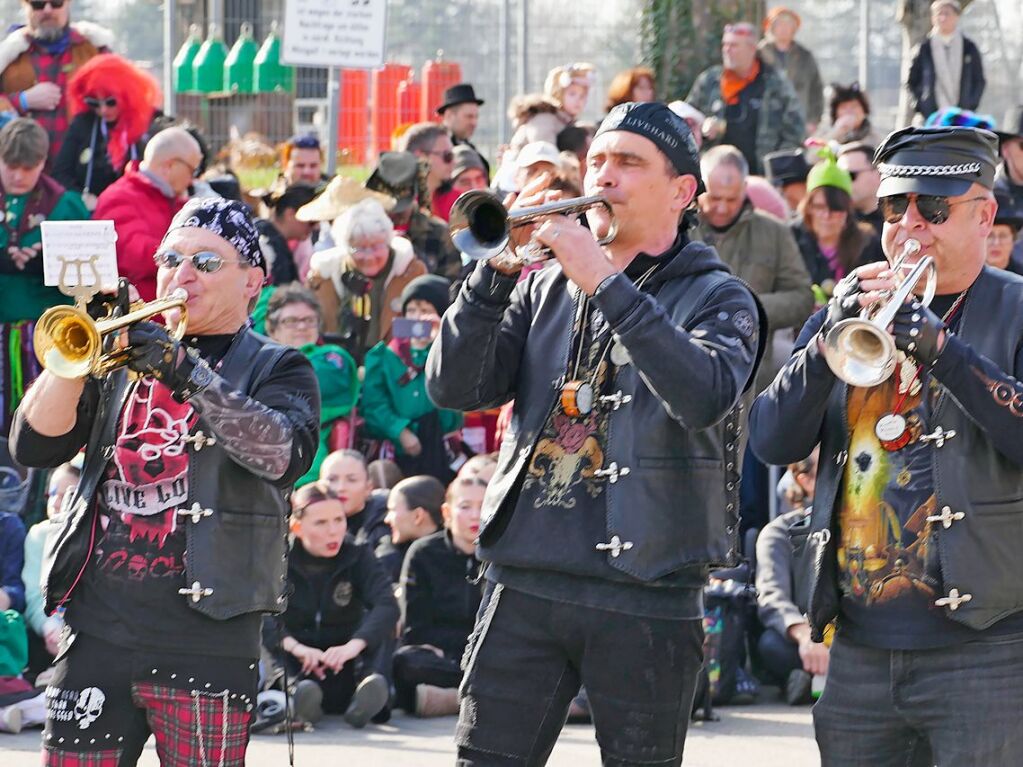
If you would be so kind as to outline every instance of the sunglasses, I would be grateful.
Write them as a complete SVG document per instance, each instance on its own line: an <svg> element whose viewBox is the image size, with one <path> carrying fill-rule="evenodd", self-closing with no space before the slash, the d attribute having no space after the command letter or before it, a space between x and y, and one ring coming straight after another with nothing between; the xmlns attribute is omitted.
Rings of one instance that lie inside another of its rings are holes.
<svg viewBox="0 0 1023 767"><path fill-rule="evenodd" d="M61 9L65 4L65 0L29 0L29 4L34 11L43 11L48 4L53 9Z"/></svg>
<svg viewBox="0 0 1023 767"><path fill-rule="evenodd" d="M936 225L945 223L950 216L951 206L978 201L986 198L980 196L955 202L949 202L948 197L942 196L918 194L914 196L917 209L920 215L928 222ZM902 219L908 209L911 198L908 194L898 194L881 198L879 204L884 220L891 224L896 223Z"/></svg>
<svg viewBox="0 0 1023 767"><path fill-rule="evenodd" d="M186 260L190 261L197 271L203 273L214 273L220 270L225 263L243 263L239 260L233 260L229 261L218 254L210 251L201 251L190 256L185 256L173 250L166 250L157 253L154 257L154 261L158 266L172 269L178 267Z"/></svg>
<svg viewBox="0 0 1023 767"><path fill-rule="evenodd" d="M454 161L454 152L450 150L430 150L428 154L441 156L441 159L446 163L450 163Z"/></svg>
<svg viewBox="0 0 1023 767"><path fill-rule="evenodd" d="M84 97L84 103L88 106L95 109L101 106L114 107L119 103L116 97L109 97L104 99L100 99L95 97Z"/></svg>

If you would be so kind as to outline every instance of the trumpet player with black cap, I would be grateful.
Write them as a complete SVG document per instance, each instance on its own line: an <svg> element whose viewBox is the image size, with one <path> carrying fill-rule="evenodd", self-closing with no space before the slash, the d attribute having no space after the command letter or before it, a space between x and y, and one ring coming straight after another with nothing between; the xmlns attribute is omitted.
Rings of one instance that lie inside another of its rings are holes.
<svg viewBox="0 0 1023 767"><path fill-rule="evenodd" d="M65 623L54 677L47 691L47 721L42 743L46 765L134 765L151 733L163 765L243 765L255 696L262 613L284 610L288 497L292 483L308 469L318 443L319 394L315 376L303 354L274 344L250 331L248 313L268 273L255 228L245 205L216 197L190 200L175 217L156 254L158 299L184 291L186 307L165 310L165 316L183 335L149 320L131 322L117 356L127 367L100 374L110 360L79 367L73 341L84 336L89 319L68 316L52 326L56 335L42 363L46 366L17 411L11 438L13 456L25 466L54 467L86 449L81 479L47 543L42 584L47 611L65 609Z"/></svg>
<svg viewBox="0 0 1023 767"><path fill-rule="evenodd" d="M1023 739L1017 720L1023 697L1023 395L1023 278L985 265L986 240L997 211L992 191L998 140L991 132L966 127L906 128L889 135L874 157L881 179L878 195L884 222L882 242L890 263L862 266L840 283L830 304L806 323L788 364L752 407L750 445L765 462L783 464L807 456L819 441L820 457L812 521L818 556L808 618L813 641L820 642L828 625L837 620L826 688L813 714L824 767L967 765L1002 767L1023 764Z"/></svg>
<svg viewBox="0 0 1023 767"><path fill-rule="evenodd" d="M556 262L519 280L520 259L508 250L478 264L445 314L427 363L428 391L438 406L468 411L514 401L514 412L482 510L478 554L488 565L484 598L466 654L457 740L460 766L545 764L581 682L586 687L605 764L679 765L702 654L702 588L709 565L729 559L735 548L740 446L738 402L752 381L762 352L762 313L750 290L731 275L710 247L687 239L688 211L701 186L696 147L686 123L661 103L625 103L607 116L588 151L585 191L607 200L588 209L589 231L567 215L548 215L533 234Z"/></svg>

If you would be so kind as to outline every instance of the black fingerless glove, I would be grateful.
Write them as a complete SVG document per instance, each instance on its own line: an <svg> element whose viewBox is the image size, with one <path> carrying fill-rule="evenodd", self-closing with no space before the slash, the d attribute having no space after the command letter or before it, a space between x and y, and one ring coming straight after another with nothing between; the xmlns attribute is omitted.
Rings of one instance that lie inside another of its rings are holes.
<svg viewBox="0 0 1023 767"><path fill-rule="evenodd" d="M934 365L940 353L939 340L945 327L941 319L928 308L915 301L901 306L893 319L893 334L896 347L928 368Z"/></svg>
<svg viewBox="0 0 1023 767"><path fill-rule="evenodd" d="M858 278L854 275L849 275L839 282L835 287L831 298L828 303L827 315L821 330L821 338L826 337L828 333L835 325L844 320L859 316L863 308L859 302L859 297L862 293Z"/></svg>
<svg viewBox="0 0 1023 767"><path fill-rule="evenodd" d="M158 380L168 387L179 402L184 402L210 383L213 374L207 363L200 358L197 351L172 338L164 327L152 322L144 321L130 327L128 331L129 348L127 365L129 369L144 376L150 376Z"/></svg>

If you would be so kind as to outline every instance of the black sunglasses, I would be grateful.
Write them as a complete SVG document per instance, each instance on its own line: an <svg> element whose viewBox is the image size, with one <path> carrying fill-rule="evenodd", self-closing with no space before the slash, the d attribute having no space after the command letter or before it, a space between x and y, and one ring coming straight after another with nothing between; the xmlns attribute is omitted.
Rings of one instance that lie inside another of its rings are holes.
<svg viewBox="0 0 1023 767"><path fill-rule="evenodd" d="M204 273L215 273L228 261L218 254L210 251L201 251L190 256L186 256L173 250L163 250L154 255L154 260L158 266L174 269L181 265L185 260L189 260L197 271ZM230 263L242 263L238 259Z"/></svg>
<svg viewBox="0 0 1023 767"><path fill-rule="evenodd" d="M915 198L916 207L920 215L928 222L936 225L945 223L950 216L952 206L986 199L980 196L950 203L947 196L926 195L918 194ZM898 194L881 198L879 204L884 220L888 223L896 223L902 219L909 208L910 196L906 194Z"/></svg>
<svg viewBox="0 0 1023 767"><path fill-rule="evenodd" d="M84 97L84 103L91 108L97 108L101 106L114 107L119 103L116 97L109 97L105 99L101 99L93 97Z"/></svg>
<svg viewBox="0 0 1023 767"><path fill-rule="evenodd" d="M61 9L65 4L65 0L29 0L29 4L34 11L42 11L48 5L53 9Z"/></svg>
<svg viewBox="0 0 1023 767"><path fill-rule="evenodd" d="M454 152L450 150L432 150L427 153L433 155L437 155L441 156L442 161L446 163L450 163L454 161Z"/></svg>

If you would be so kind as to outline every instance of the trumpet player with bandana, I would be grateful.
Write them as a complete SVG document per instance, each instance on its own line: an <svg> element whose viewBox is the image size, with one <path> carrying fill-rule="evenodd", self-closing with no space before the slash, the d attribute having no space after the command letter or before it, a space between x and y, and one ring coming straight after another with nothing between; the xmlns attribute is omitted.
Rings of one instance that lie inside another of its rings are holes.
<svg viewBox="0 0 1023 767"><path fill-rule="evenodd" d="M445 314L427 363L428 391L438 406L472 411L514 401L514 411L482 509L477 555L488 564L484 597L466 652L457 740L459 766L545 764L581 682L587 690L604 765L679 765L702 654L702 588L709 564L729 558L735 544L740 447L737 403L752 381L762 350L761 311L750 290L731 275L711 247L688 240L685 214L701 186L696 147L687 125L662 103L626 103L610 111L588 151L586 193L607 199L617 224L617 236L603 247L613 220L603 205L586 211L591 231L565 215L550 215L534 234L557 262L518 280L521 264L504 254L478 264Z"/></svg>
<svg viewBox="0 0 1023 767"><path fill-rule="evenodd" d="M188 295L183 338L149 320L134 322L126 331L125 367L96 377L53 366L38 378L17 411L11 439L13 456L25 466L55 467L85 448L84 470L47 543L42 587L48 612L65 609L65 626L53 679L47 690L47 721L43 738L44 763L53 767L134 765L151 733L163 766L243 765L256 689L262 613L283 611L287 542L288 495L293 482L308 469L318 444L319 392L312 368L301 353L274 344L250 331L248 313L268 273L256 230L245 206L232 200L193 199L176 215L156 254L158 300L182 290ZM179 309L164 312L172 322Z"/></svg>
<svg viewBox="0 0 1023 767"><path fill-rule="evenodd" d="M783 464L802 459L821 443L812 524L818 554L807 620L813 641L821 642L827 626L836 620L826 687L814 710L815 731L824 767L966 766L1005 767L1023 764L1023 736L1016 721L1023 702L1023 305L1023 278L985 265L985 243L997 210L992 191L998 144L994 134L974 128L905 128L889 135L874 155L881 179L878 195L884 221L883 246L890 262L905 254L906 267L933 258L937 285L928 307L922 279L903 305L891 298L904 275L885 263L862 266L840 283L830 303L805 324L789 362L751 408L751 447L766 463ZM892 375L866 385L835 375L852 346L839 324L886 304L895 317L889 326L874 328L894 340Z"/></svg>

